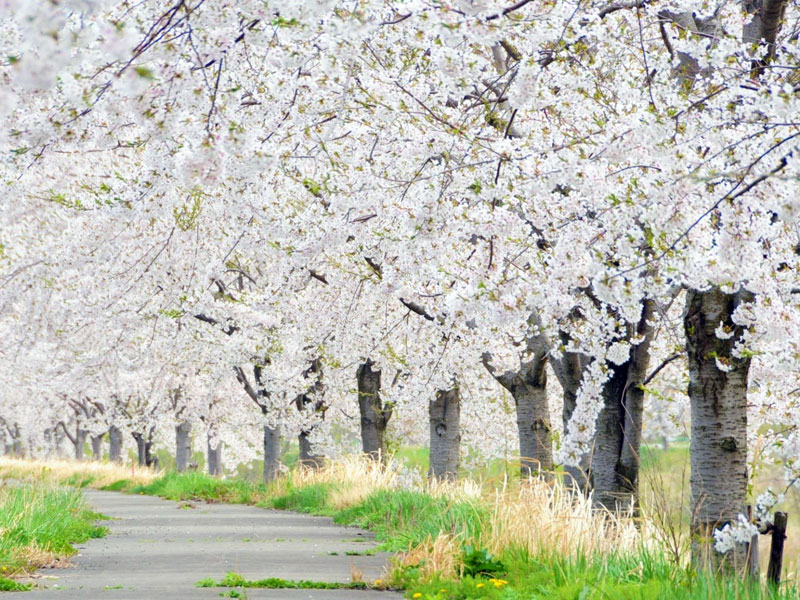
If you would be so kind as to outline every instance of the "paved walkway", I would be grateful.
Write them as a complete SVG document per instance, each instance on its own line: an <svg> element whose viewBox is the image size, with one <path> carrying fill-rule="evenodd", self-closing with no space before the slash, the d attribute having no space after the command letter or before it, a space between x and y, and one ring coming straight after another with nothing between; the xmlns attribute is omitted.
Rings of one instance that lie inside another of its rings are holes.
<svg viewBox="0 0 800 600"><path fill-rule="evenodd" d="M47 587L19 595L21 600L48 598L67 600L150 600L218 599L224 588L195 588L195 582L210 577L219 580L230 570L250 579L275 577L333 582L349 582L352 572L362 572L364 581L373 581L381 576L389 555L383 552L372 556L344 554L348 552L362 552L375 546L368 532L356 528L333 525L332 519L238 505L193 503L194 508L180 508L182 504L153 497L87 490L87 499L96 510L115 519L104 523L110 530L107 537L80 545L78 554L72 558L75 568L40 571L39 585ZM247 589L247 597L253 600L293 600L306 599L329 600L393 600L401 598L401 594L371 590L273 590Z"/></svg>

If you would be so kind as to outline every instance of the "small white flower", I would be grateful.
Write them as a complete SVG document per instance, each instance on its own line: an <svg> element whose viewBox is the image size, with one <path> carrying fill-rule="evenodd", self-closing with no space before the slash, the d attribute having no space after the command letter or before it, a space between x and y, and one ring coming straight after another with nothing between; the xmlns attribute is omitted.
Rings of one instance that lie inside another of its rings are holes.
<svg viewBox="0 0 800 600"><path fill-rule="evenodd" d="M715 334L717 338L722 339L729 339L733 336L733 332L732 328L727 328L721 320L718 327L715 330Z"/></svg>

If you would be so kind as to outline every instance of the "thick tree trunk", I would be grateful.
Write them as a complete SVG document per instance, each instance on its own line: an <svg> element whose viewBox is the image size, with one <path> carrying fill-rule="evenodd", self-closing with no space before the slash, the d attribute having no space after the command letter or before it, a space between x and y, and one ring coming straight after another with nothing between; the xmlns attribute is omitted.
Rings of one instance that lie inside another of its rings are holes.
<svg viewBox="0 0 800 600"><path fill-rule="evenodd" d="M102 439L104 434L99 434L101 435L91 436L92 459L95 461L102 461Z"/></svg>
<svg viewBox="0 0 800 600"><path fill-rule="evenodd" d="M724 555L714 551L713 531L736 521L739 514L745 514L747 487L747 381L751 358L733 356L733 350L744 334L744 328L733 323L730 317L739 305L752 300L752 295L744 290L734 294L725 294L718 287L706 291L688 290L684 315L689 371L689 395L691 407L691 511L692 557L696 566L714 570L746 569L746 545L740 544L732 551ZM723 329L722 340L714 331Z"/></svg>
<svg viewBox="0 0 800 600"><path fill-rule="evenodd" d="M360 365L357 371L358 396L360 416L362 447L364 453L375 459L385 459L384 433L392 412L391 406L384 406L380 397L381 385L381 370L372 370L373 363L370 359Z"/></svg>
<svg viewBox="0 0 800 600"><path fill-rule="evenodd" d="M122 463L122 431L116 426L112 425L109 429L109 458L112 463Z"/></svg>
<svg viewBox="0 0 800 600"><path fill-rule="evenodd" d="M222 474L222 446L221 442L217 442L217 447L212 447L211 439L209 436L207 447L207 465L208 473L213 476L218 476Z"/></svg>
<svg viewBox="0 0 800 600"><path fill-rule="evenodd" d="M460 461L460 395L458 387L447 390L441 390L436 392L435 396L429 403L430 441L430 461L429 476L441 480L457 480Z"/></svg>
<svg viewBox="0 0 800 600"><path fill-rule="evenodd" d="M192 426L190 421L184 421L175 427L176 439L176 470L179 472L186 472L191 458L192 449L190 436Z"/></svg>
<svg viewBox="0 0 800 600"><path fill-rule="evenodd" d="M264 438L263 442L264 448L264 461L263 478L264 482L269 482L276 478L279 473L279 466L281 449L280 447L281 437L279 425L274 428L264 425Z"/></svg>

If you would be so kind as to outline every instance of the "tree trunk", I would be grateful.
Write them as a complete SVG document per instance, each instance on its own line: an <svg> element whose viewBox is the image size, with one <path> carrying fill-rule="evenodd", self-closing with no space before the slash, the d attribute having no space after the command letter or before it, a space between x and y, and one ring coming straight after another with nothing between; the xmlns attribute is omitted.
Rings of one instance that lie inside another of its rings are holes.
<svg viewBox="0 0 800 600"><path fill-rule="evenodd" d="M148 435L138 432L132 434L137 444L138 464L145 467L157 466L157 462L152 455L153 435L152 427Z"/></svg>
<svg viewBox="0 0 800 600"><path fill-rule="evenodd" d="M147 460L146 454L147 454L146 446L146 442L143 434L139 433L132 433L137 445L138 466L146 466Z"/></svg>
<svg viewBox="0 0 800 600"><path fill-rule="evenodd" d="M564 352L560 358L551 357L550 362L562 388L563 399L562 412L562 420L563 432L566 437L569 424L577 404L577 396L581 383L583 372L588 360L586 356L578 353ZM578 465L565 465L565 484L573 486L584 493L588 493L590 487L588 477L590 466L590 456L587 454L581 457ZM569 341L568 337L562 333L562 342L565 346Z"/></svg>
<svg viewBox="0 0 800 600"><path fill-rule="evenodd" d="M104 434L99 434L101 435L91 436L92 457L94 461L101 461L103 457L102 456L102 439Z"/></svg>
<svg viewBox="0 0 800 600"><path fill-rule="evenodd" d="M312 430L303 430L298 434L299 452L299 461L301 465L315 469L323 467L325 456L314 454L312 450L312 445L309 439L309 436Z"/></svg>
<svg viewBox="0 0 800 600"><path fill-rule="evenodd" d="M222 474L222 466L221 462L222 456L222 446L221 442L218 442L216 447L212 447L211 437L209 436L207 447L207 463L208 473L213 476L218 476Z"/></svg>
<svg viewBox="0 0 800 600"><path fill-rule="evenodd" d="M430 439L430 461L429 476L441 480L457 480L460 461L460 396L458 387L447 390L438 390L429 405Z"/></svg>
<svg viewBox="0 0 800 600"><path fill-rule="evenodd" d="M112 463L122 463L122 431L116 426L112 425L109 429L109 458Z"/></svg>
<svg viewBox="0 0 800 600"><path fill-rule="evenodd" d="M691 409L691 511L692 559L696 566L714 571L746 568L746 544L738 544L735 549L724 555L714 551L713 531L729 523L735 523L739 514L745 514L747 487L747 381L751 358L734 356L733 350L744 334L744 328L733 323L731 316L739 305L752 300L752 294L743 290L735 294L725 294L718 287L706 291L688 290L684 315L689 371L689 394ZM726 339L720 339L714 331L722 327Z"/></svg>
<svg viewBox="0 0 800 600"><path fill-rule="evenodd" d="M614 510L626 501L625 496L629 496L629 492L622 486L618 476L617 468L623 443L625 416L622 400L626 385L629 361L622 365L609 365L612 375L604 385L602 391L603 406L597 418L594 440L592 449L589 479L595 505Z"/></svg>
<svg viewBox="0 0 800 600"><path fill-rule="evenodd" d="M265 483L271 481L277 477L279 473L279 466L281 449L280 447L281 437L279 424L274 428L264 425L264 460L263 479Z"/></svg>
<svg viewBox="0 0 800 600"><path fill-rule="evenodd" d="M584 491L592 491L594 505L612 510L638 510L638 482L644 396L644 382L647 376L653 330L652 322L656 303L650 299L643 301L641 315L636 327L629 326L624 342L636 337L643 340L631 348L628 360L621 365L609 364L611 375L604 385L601 393L603 405L597 420L591 455L582 458L581 466L568 468L568 473ZM575 409L583 371L587 366L586 357L572 353L566 353L563 357L552 362L564 391L564 432Z"/></svg>
<svg viewBox="0 0 800 600"><path fill-rule="evenodd" d="M515 401L521 464L521 476L527 476L541 472L550 472L553 468L553 459L549 405L546 395L548 347L546 341L540 334L528 339L527 350L531 357L529 361L521 361L520 369L516 371L508 371L501 374L497 373L491 363L491 355L487 353L483 355L483 364L492 376L511 394Z"/></svg>
<svg viewBox="0 0 800 600"><path fill-rule="evenodd" d="M11 437L10 452L14 458L23 458L25 454L24 447L22 440L21 430L19 424L15 423Z"/></svg>
<svg viewBox="0 0 800 600"><path fill-rule="evenodd" d="M632 508L638 515L639 503L639 478L641 451L642 426L644 407L645 388L650 362L650 346L655 333L653 322L656 315L656 302L648 298L643 304L641 317L636 329L636 337L643 338L640 343L632 347L625 388L622 398L623 421L624 425L622 446L617 466L617 481L619 491L623 493L625 501L633 504L623 504L618 507L624 510Z"/></svg>
<svg viewBox="0 0 800 600"><path fill-rule="evenodd" d="M179 472L184 472L187 470L191 457L192 450L190 437L192 425L190 421L185 421L176 426L175 430L176 434L176 470Z"/></svg>
<svg viewBox="0 0 800 600"><path fill-rule="evenodd" d="M85 456L85 452L84 450L86 439L88 435L88 431L80 428L79 426L76 426L76 433L73 444L74 444L74 454L76 460L84 460Z"/></svg>
<svg viewBox="0 0 800 600"><path fill-rule="evenodd" d="M374 459L385 459L384 433L389 420L392 414L392 409L390 405L384 406L380 397L381 385L381 370L372 371L374 363L368 359L365 363L361 364L357 371L358 396L360 416L362 446L363 452Z"/></svg>

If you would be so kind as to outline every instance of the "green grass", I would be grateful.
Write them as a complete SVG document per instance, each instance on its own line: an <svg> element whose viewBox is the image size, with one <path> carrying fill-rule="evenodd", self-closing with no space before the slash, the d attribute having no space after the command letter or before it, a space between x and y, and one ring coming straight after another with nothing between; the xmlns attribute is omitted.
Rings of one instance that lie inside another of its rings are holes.
<svg viewBox="0 0 800 600"><path fill-rule="evenodd" d="M638 556L605 556L590 560L559 557L546 557L506 556L509 565L507 573L491 576L466 576L457 580L420 581L414 568L406 569L400 580L394 583L405 588L409 597L424 600L465 600L470 599L519 600L716 600L726 599L747 600L785 600L796 599L800 591L795 586L773 591L765 590L759 585L732 579L720 579L695 574L675 567L659 557L643 552Z"/></svg>
<svg viewBox="0 0 800 600"><path fill-rule="evenodd" d="M270 499L264 504L272 508L283 510L293 510L299 512L310 513L329 516L334 516L335 512L328 507L327 499L333 487L331 484L317 484L300 487L297 487L290 483L287 492L276 497Z"/></svg>
<svg viewBox="0 0 800 600"><path fill-rule="evenodd" d="M217 581L212 578L208 578L198 581L196 587L262 588L267 589L366 589L367 585L363 582L325 582L305 580L290 580L279 578L269 578L258 580L248 580L236 573L230 572L222 579Z"/></svg>
<svg viewBox="0 0 800 600"><path fill-rule="evenodd" d="M45 560L46 556L63 557L73 555L75 550L72 544L104 536L107 528L96 525L93 521L105 517L91 511L86 504L79 490L55 487L47 484L38 483L0 486L0 573L14 574L29 571L39 566L36 561Z"/></svg>
<svg viewBox="0 0 800 600"><path fill-rule="evenodd" d="M235 479L223 480L198 472L188 472L182 473L170 472L146 485L121 488L131 493L152 495L171 500L186 500L215 501L233 503L250 504L254 503L266 493L266 485Z"/></svg>
<svg viewBox="0 0 800 600"><path fill-rule="evenodd" d="M435 498L422 492L406 490L380 490L368 496L358 505L338 511L333 515L335 522L345 525L355 525L374 531L384 550L393 551L407 550L410 544L419 544L429 537L435 538L442 531L449 532L466 540L478 538L488 521L489 516L487 510L476 503L461 501L452 501L445 498Z"/></svg>
<svg viewBox="0 0 800 600"><path fill-rule="evenodd" d="M19 591L27 591L33 588L32 584L24 584L8 578L0 576L0 592Z"/></svg>

